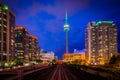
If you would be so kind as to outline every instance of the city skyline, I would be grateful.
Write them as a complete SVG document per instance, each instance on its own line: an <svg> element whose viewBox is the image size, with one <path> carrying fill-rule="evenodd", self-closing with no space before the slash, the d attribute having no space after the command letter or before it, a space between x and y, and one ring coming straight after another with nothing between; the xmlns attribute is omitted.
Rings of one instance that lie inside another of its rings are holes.
<svg viewBox="0 0 120 80"><path fill-rule="evenodd" d="M118 46L119 44L119 24L120 26L119 22L118 24L120 16L119 15L120 9L115 7L120 7L118 0L98 0L98 2L95 2L95 0L91 1L89 0L85 0L84 2L81 0L76 0L72 1L66 0L62 2L63 1L57 0L53 1L55 0L50 1L50 0L45 1L39 0L41 1L35 1L29 0L29 2L27 1L22 0L20 1L16 0L14 3L11 1L7 1L7 0L3 2L8 5L13 11L16 15L16 26L22 25L20 26L25 26L30 33L38 37L40 47L48 51L54 51L57 56L61 59L62 58L62 54L64 54L65 50L65 37L64 39L65 34L63 30L64 27L63 27L65 20L65 13L67 8L68 13L70 28L71 28L69 32L69 52L72 53L74 49L83 50L85 49L85 30L87 26L87 23L93 21L106 21L111 20L109 21L114 21L115 24L117 24L118 30ZM99 6L102 4L104 6Z"/></svg>
<svg viewBox="0 0 120 80"><path fill-rule="evenodd" d="M0 80L89 80L87 79L94 80L119 80L120 78L119 74L120 74L120 34L120 25L119 21L120 17L119 12L120 14L120 9L119 0L28 0L15 0L14 2L9 0L0 0Z"/></svg>

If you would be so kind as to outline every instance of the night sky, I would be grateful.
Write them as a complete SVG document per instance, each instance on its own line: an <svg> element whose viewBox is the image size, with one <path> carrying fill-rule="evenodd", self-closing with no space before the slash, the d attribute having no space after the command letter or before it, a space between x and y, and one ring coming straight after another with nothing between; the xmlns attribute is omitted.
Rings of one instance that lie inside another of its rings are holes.
<svg viewBox="0 0 120 80"><path fill-rule="evenodd" d="M25 27L28 31L29 33L34 35L38 37L40 47L45 50L47 51L51 51L55 52L55 56L56 54L61 60L62 56L62 55L65 51L65 33L63 29L63 27L65 23L65 14L67 9L68 15L68 22L70 26L69 37L69 52L72 53L74 49L78 49L79 50L84 51L85 47L85 30L88 22L95 21L114 21L114 22L118 27L118 50L120 53L120 36L119 38L120 32L120 0L0 0L1 1L8 5L12 11L16 14L16 26L20 25Z"/></svg>

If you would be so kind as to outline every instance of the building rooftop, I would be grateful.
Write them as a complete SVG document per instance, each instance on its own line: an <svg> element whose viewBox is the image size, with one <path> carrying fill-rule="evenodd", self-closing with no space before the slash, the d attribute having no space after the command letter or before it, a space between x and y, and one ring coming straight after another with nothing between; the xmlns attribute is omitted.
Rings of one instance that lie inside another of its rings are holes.
<svg viewBox="0 0 120 80"><path fill-rule="evenodd" d="M98 21L97 23L96 21L96 26L97 26L104 23L113 24L113 21Z"/></svg>
<svg viewBox="0 0 120 80"><path fill-rule="evenodd" d="M30 35L28 36L34 39L37 39L37 37L32 35Z"/></svg>
<svg viewBox="0 0 120 80"><path fill-rule="evenodd" d="M24 27L20 26L17 26L17 28L16 26L14 30L25 30L27 33L27 31Z"/></svg>

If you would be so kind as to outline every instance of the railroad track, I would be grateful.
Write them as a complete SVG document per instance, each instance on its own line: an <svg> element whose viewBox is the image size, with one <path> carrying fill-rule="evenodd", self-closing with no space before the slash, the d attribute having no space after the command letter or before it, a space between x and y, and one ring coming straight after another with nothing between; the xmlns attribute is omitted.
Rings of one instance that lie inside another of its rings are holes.
<svg viewBox="0 0 120 80"><path fill-rule="evenodd" d="M46 67L42 67L38 68L25 71L22 69L22 72L19 77L19 75L20 74L17 74L21 72L21 70L18 70L14 71L15 75L10 77L6 77L6 79L4 76L4 80L38 80L36 79L37 76L38 78L40 74L47 74L43 72L47 72L48 71L49 73L49 69L52 69L52 66L44 66ZM20 72L15 73L16 71L20 71ZM22 77L20 77L21 76L22 74ZM6 75L7 75L7 74L6 73ZM8 74L8 76L9 76L9 75ZM1 80L1 77L0 79ZM20 78L21 78L22 79L20 79ZM2 78L2 80L3 80L3 79ZM40 80L41 80L41 79L40 78ZM35 76L36 76L36 77L35 77Z"/></svg>
<svg viewBox="0 0 120 80"><path fill-rule="evenodd" d="M46 80L77 80L77 78L68 70L66 66L62 65L57 65L56 69L54 70L51 77L48 77L50 78Z"/></svg>

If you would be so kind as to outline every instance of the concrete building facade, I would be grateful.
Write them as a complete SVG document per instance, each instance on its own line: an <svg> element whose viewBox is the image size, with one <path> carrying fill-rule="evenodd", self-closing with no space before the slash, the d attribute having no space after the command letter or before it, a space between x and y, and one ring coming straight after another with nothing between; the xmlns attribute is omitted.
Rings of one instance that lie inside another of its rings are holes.
<svg viewBox="0 0 120 80"><path fill-rule="evenodd" d="M30 60L34 60L38 57L36 56L39 56L39 51L38 38L35 36L29 34L29 56Z"/></svg>
<svg viewBox="0 0 120 80"><path fill-rule="evenodd" d="M15 20L15 14L10 10L8 6L3 3L0 3L0 61L7 61L11 60L11 57L10 56L14 54L14 49L15 51L14 44L14 34Z"/></svg>
<svg viewBox="0 0 120 80"><path fill-rule="evenodd" d="M114 25L112 21L100 21L96 23L94 22L88 23L88 26L86 30L86 58L91 64L91 62L93 63L97 63L101 64L108 63L110 59L113 55L117 55L117 26L115 24Z"/></svg>
<svg viewBox="0 0 120 80"><path fill-rule="evenodd" d="M29 35L27 30L23 27L22 26L19 26L15 27L15 31L14 29L15 35L15 52L17 56L18 59L24 60L26 54L27 56L29 52L29 39L28 35Z"/></svg>

